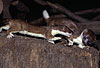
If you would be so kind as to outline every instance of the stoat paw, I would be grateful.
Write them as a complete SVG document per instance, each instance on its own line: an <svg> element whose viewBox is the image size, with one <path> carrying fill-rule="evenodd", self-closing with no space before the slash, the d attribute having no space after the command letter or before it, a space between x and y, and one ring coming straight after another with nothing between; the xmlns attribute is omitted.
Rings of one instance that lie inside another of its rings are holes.
<svg viewBox="0 0 100 68"><path fill-rule="evenodd" d="M80 43L78 47L82 49L86 47L81 44Z"/></svg>
<svg viewBox="0 0 100 68"><path fill-rule="evenodd" d="M15 36L13 35L8 35L7 38L13 38Z"/></svg>
<svg viewBox="0 0 100 68"><path fill-rule="evenodd" d="M55 40L60 40L62 38L60 37L55 37L51 39L48 39L52 41Z"/></svg>
<svg viewBox="0 0 100 68"><path fill-rule="evenodd" d="M85 49L89 50L90 48L90 46L85 46Z"/></svg>
<svg viewBox="0 0 100 68"><path fill-rule="evenodd" d="M49 40L47 41L53 44L55 44L53 40Z"/></svg>
<svg viewBox="0 0 100 68"><path fill-rule="evenodd" d="M72 44L68 44L68 46L74 46Z"/></svg>
<svg viewBox="0 0 100 68"><path fill-rule="evenodd" d="M68 46L72 46L73 44L74 43L70 42L69 41Z"/></svg>

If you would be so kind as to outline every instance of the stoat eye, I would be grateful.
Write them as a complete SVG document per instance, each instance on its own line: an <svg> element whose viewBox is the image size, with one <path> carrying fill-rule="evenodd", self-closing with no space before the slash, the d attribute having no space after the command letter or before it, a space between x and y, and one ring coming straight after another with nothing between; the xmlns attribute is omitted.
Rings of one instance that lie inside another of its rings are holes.
<svg viewBox="0 0 100 68"><path fill-rule="evenodd" d="M84 39L90 39L90 37L89 36L85 36L85 37L82 38Z"/></svg>
<svg viewBox="0 0 100 68"><path fill-rule="evenodd" d="M83 37L83 40L87 39L85 38L87 37Z"/></svg>

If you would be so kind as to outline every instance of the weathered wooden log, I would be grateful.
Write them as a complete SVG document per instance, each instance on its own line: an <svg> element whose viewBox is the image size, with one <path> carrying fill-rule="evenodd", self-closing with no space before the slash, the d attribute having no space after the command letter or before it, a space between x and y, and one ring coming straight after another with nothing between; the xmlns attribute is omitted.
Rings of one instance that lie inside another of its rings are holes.
<svg viewBox="0 0 100 68"><path fill-rule="evenodd" d="M71 47L63 46L63 44L58 43L54 45L47 42L46 40L33 38L31 37L19 36L15 36L15 38L9 39L8 39L3 35L5 34L0 34L0 68L98 68L99 58L99 53L96 49L92 48L88 49L87 48L85 49L81 49L77 47Z"/></svg>
<svg viewBox="0 0 100 68"><path fill-rule="evenodd" d="M3 9L3 4L2 0L0 0L0 15L2 13Z"/></svg>

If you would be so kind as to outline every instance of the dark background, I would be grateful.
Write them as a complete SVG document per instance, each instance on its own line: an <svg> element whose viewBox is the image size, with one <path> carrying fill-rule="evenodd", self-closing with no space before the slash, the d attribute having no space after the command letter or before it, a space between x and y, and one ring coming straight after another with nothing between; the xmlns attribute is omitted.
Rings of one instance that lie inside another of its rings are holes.
<svg viewBox="0 0 100 68"><path fill-rule="evenodd" d="M92 9L100 8L100 6L99 1L95 0L91 1L93 0L78 0L80 1L74 0L47 0L53 3L58 3L62 5L71 11L74 12L83 10ZM27 14L26 18L27 16L27 20L32 21L41 17L42 17L42 11L45 9L49 10L51 8L48 6L43 6L37 3L33 0L21 0L30 10L31 11ZM13 17L16 18L17 14L16 16L17 12L16 14L17 9L15 8L13 8L15 7L11 5L10 7L10 11ZM83 14L83 17L85 17L89 19L91 19L91 16L94 16L98 14L99 13L92 14L94 13L91 13L84 16ZM53 14L49 12L51 15Z"/></svg>

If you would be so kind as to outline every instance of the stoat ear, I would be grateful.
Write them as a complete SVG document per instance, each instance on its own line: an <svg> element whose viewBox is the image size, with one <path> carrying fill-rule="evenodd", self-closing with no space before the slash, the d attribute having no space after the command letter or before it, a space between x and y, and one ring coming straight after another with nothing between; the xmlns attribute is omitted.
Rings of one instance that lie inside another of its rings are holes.
<svg viewBox="0 0 100 68"><path fill-rule="evenodd" d="M87 33L89 30L90 29L84 29L82 33Z"/></svg>
<svg viewBox="0 0 100 68"><path fill-rule="evenodd" d="M63 31L65 31L65 25L63 28Z"/></svg>
<svg viewBox="0 0 100 68"><path fill-rule="evenodd" d="M67 27L68 26L63 26L63 30L64 32L75 33Z"/></svg>
<svg viewBox="0 0 100 68"><path fill-rule="evenodd" d="M82 35L86 35L84 36L94 34L92 30L88 29L84 29L81 34Z"/></svg>
<svg viewBox="0 0 100 68"><path fill-rule="evenodd" d="M63 31L69 30L68 29L68 27L67 26L63 26Z"/></svg>

